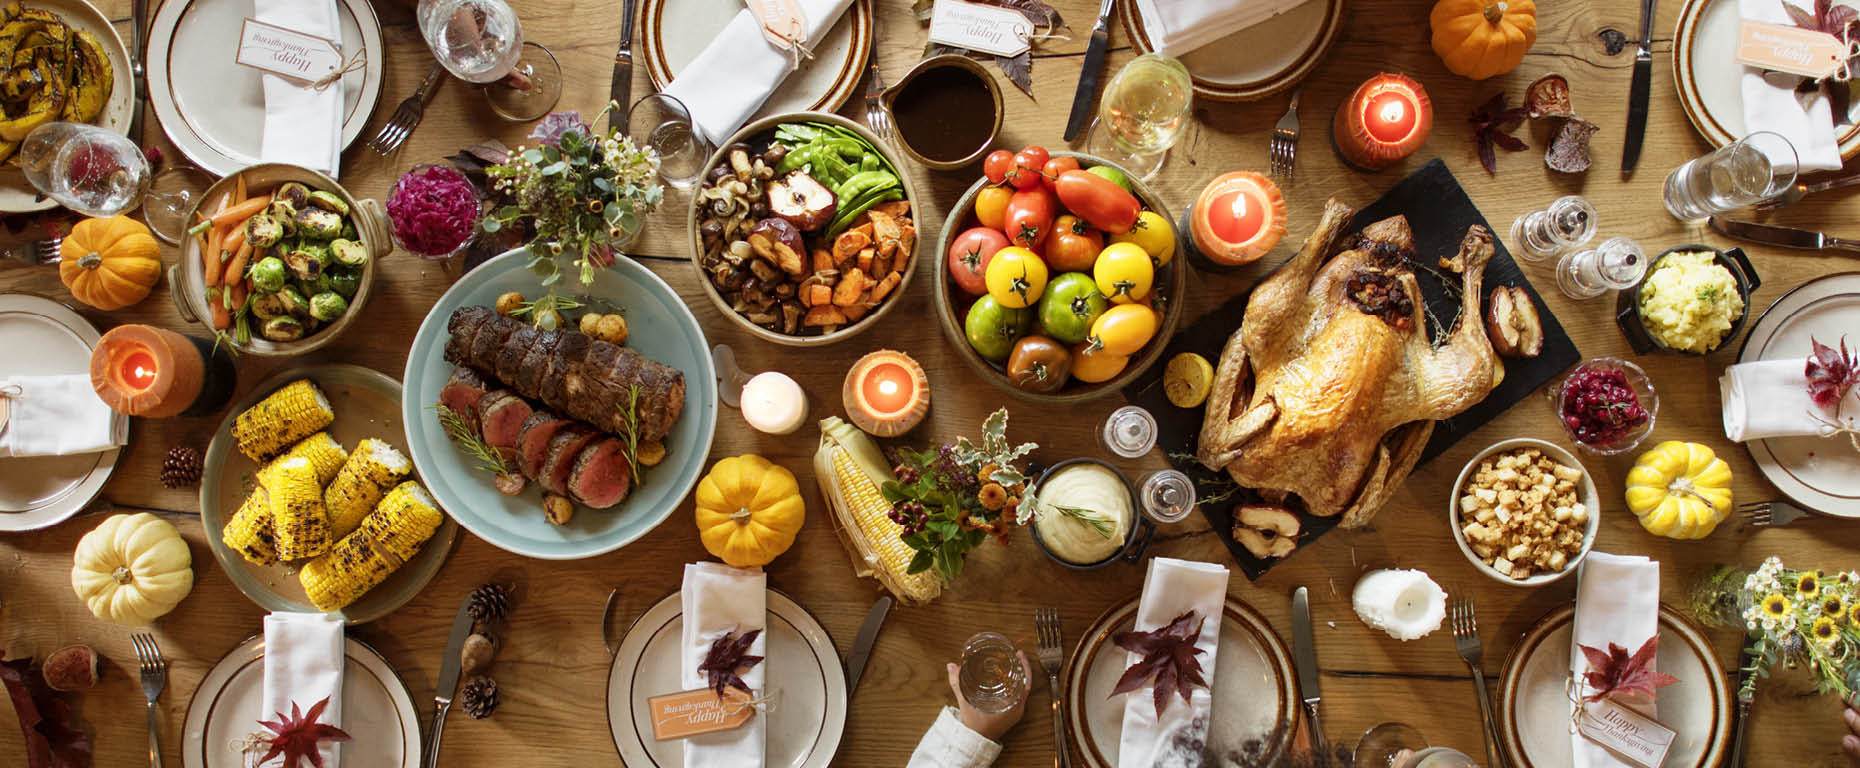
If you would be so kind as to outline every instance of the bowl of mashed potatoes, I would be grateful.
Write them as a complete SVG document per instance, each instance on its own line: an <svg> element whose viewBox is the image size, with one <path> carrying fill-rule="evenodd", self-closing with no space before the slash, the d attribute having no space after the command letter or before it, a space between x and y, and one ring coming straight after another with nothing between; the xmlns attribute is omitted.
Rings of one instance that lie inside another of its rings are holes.
<svg viewBox="0 0 1860 768"><path fill-rule="evenodd" d="M1747 319L1751 292L1762 284L1750 261L1740 249L1718 250L1702 245L1681 245L1668 250L1653 261L1641 283L1636 288L1617 294L1617 321L1636 353L1646 353L1658 349L1680 354L1706 355L1737 336Z"/></svg>
<svg viewBox="0 0 1860 768"><path fill-rule="evenodd" d="M1052 560L1073 569L1094 569L1120 559L1136 563L1146 549L1154 526L1141 515L1136 489L1124 474L1106 462L1091 458L1076 458L1054 464L1038 477L1034 487L1034 518L1031 526L1036 544Z"/></svg>

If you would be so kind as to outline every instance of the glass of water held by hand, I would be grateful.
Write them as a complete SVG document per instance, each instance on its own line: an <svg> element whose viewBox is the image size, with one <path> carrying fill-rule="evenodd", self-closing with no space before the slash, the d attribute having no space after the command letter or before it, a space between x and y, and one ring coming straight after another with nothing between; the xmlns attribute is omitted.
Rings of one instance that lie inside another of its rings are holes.
<svg viewBox="0 0 1860 768"><path fill-rule="evenodd" d="M990 714L1004 712L1020 703L1028 689L1027 671L1020 661L1017 649L1007 637L993 632L981 632L968 639L963 650L958 673L961 692L965 700L976 709Z"/></svg>
<svg viewBox="0 0 1860 768"><path fill-rule="evenodd" d="M1124 65L1106 88L1100 100L1098 117L1092 124L1086 150L1145 179L1151 178L1164 164L1168 151L1176 142L1187 125L1193 92L1192 79L1186 67L1178 60L1152 53L1139 56Z"/></svg>
<svg viewBox="0 0 1860 768"><path fill-rule="evenodd" d="M124 136L97 126L65 122L50 122L33 129L21 143L17 159L29 183L36 189L65 207L90 217L111 217L133 209L139 205L150 184L149 166L141 149Z"/></svg>
<svg viewBox="0 0 1860 768"><path fill-rule="evenodd" d="M1687 221L1703 220L1711 216L1756 204L1782 193L1795 183L1798 169L1798 158L1795 148L1784 136L1773 132L1763 131L1749 134L1740 140L1685 163L1673 171L1667 179L1664 194L1665 205L1676 218Z"/></svg>
<svg viewBox="0 0 1860 768"><path fill-rule="evenodd" d="M1526 261L1539 261L1581 246L1593 237L1598 227L1596 210L1584 197L1569 195L1557 199L1549 207L1528 213L1514 220L1510 231L1515 256Z"/></svg>
<svg viewBox="0 0 1860 768"><path fill-rule="evenodd" d="M1596 248L1566 254L1557 264L1556 277L1559 287L1565 295L1577 299L1593 298L1612 290L1625 290L1638 284L1647 270L1647 258L1642 248L1633 240L1623 237L1614 237L1603 242Z"/></svg>
<svg viewBox="0 0 1860 768"><path fill-rule="evenodd" d="M642 98L633 104L626 115L626 132L637 144L654 149L660 160L659 175L668 185L686 190L699 180L712 149L701 133L696 130L688 109L675 97L661 93Z"/></svg>
<svg viewBox="0 0 1860 768"><path fill-rule="evenodd" d="M492 110L508 120L527 121L541 118L554 107L562 92L561 67L549 49L533 42L525 42L516 13L505 0L420 0L418 7L419 30L437 59L450 73L464 81L481 85Z"/></svg>

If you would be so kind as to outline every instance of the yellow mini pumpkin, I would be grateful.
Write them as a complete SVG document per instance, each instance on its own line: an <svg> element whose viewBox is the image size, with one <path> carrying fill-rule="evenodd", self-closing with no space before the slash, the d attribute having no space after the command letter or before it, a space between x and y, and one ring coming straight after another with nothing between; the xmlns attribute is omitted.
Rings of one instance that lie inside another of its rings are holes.
<svg viewBox="0 0 1860 768"><path fill-rule="evenodd" d="M159 277L162 265L158 245L145 224L125 216L81 220L64 239L60 248L59 274L62 281L76 299L100 310L114 310L136 304L148 296Z"/></svg>
<svg viewBox="0 0 1860 768"><path fill-rule="evenodd" d="M191 554L187 544L172 524L149 513L112 515L80 540L75 550L72 582L75 592L97 618L129 626L145 626L172 610L192 589Z"/></svg>
<svg viewBox="0 0 1860 768"><path fill-rule="evenodd" d="M1708 447L1699 443L1666 441L1641 455L1628 475L1625 495L1627 505L1649 533L1676 539L1699 539L1709 535L1729 513L1732 507L1731 468Z"/></svg>
<svg viewBox="0 0 1860 768"><path fill-rule="evenodd" d="M758 455L743 455L723 459L716 463L696 488L696 522L701 540L708 552L734 567L760 566L769 563L791 546L805 519L805 507L794 474Z"/></svg>
<svg viewBox="0 0 1860 768"><path fill-rule="evenodd" d="M1534 0L1438 0L1430 12L1431 47L1453 73L1475 80L1481 80L1508 72L1518 66L1536 39L1536 11Z"/></svg>

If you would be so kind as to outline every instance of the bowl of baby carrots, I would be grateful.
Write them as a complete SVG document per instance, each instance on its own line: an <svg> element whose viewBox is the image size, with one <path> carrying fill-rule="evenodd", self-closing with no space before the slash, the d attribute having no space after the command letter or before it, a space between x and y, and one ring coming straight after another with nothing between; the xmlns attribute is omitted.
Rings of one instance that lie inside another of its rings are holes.
<svg viewBox="0 0 1860 768"><path fill-rule="evenodd" d="M264 356L290 356L316 350L339 336L360 312L370 294L377 260L393 250L384 208L374 199L358 199L328 175L293 164L257 164L218 181L204 193L188 216L190 226L181 244L181 259L169 269L170 291L178 311L190 321L197 321L238 351Z"/></svg>

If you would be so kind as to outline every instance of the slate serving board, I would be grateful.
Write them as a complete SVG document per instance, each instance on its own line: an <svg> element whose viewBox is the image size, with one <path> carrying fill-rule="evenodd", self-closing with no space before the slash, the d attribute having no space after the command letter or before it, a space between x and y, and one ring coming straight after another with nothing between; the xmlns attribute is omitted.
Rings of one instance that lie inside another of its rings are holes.
<svg viewBox="0 0 1860 768"><path fill-rule="evenodd" d="M1580 361L1582 355L1502 243L1505 232L1494 229L1495 254L1486 267L1484 292L1500 284L1525 287L1542 318L1546 338L1541 355L1531 359L1504 359L1506 378L1487 398L1459 415L1437 423L1420 461L1425 464ZM1160 383L1166 366L1157 364L1124 389L1127 401L1150 410L1159 424L1158 444L1172 465L1193 478L1203 499L1199 507L1249 579L1256 579L1280 561L1257 559L1232 537L1233 509L1260 498L1248 489L1238 488L1222 473L1212 472L1193 459L1203 416L1203 408L1181 409L1168 402ZM1441 160L1434 159L1398 183L1380 198L1359 211L1351 222L1350 233L1388 216L1406 215L1417 244L1417 265L1433 268L1438 258L1455 254L1468 228L1475 224L1491 227ZM1171 339L1162 360L1183 352L1195 352L1217 364L1224 343L1240 326L1251 288L1188 324ZM1430 336L1437 339L1453 326L1459 313L1459 299L1440 280L1459 277L1441 270L1416 268L1416 276L1429 311L1441 325L1429 324ZM1339 519L1301 514L1301 546L1335 527Z"/></svg>

